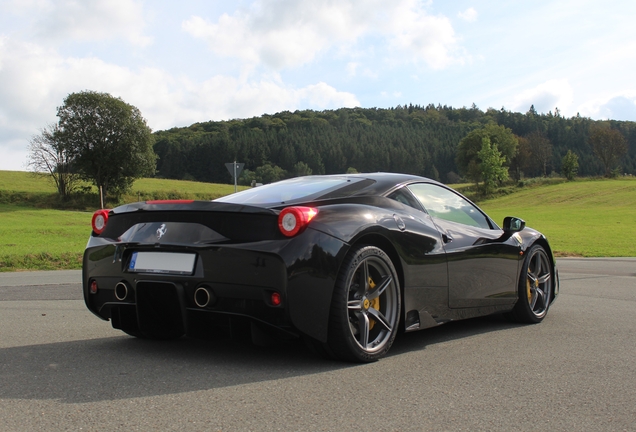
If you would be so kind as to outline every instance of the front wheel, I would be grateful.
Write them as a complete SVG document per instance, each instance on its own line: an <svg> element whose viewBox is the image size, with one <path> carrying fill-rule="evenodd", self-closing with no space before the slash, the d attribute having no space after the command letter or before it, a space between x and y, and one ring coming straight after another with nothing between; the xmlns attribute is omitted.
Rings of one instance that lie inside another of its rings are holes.
<svg viewBox="0 0 636 432"><path fill-rule="evenodd" d="M554 280L552 266L545 250L541 245L535 245L527 252L520 278L518 290L518 299L514 308L508 316L513 320L518 322L533 323L538 323L542 321L547 314L549 308L553 290Z"/></svg>
<svg viewBox="0 0 636 432"><path fill-rule="evenodd" d="M372 246L360 246L351 250L345 260L334 290L329 324L328 349L334 356L343 360L363 362L376 361L388 352L397 334L400 316L401 302L399 283L395 269L388 255L379 248Z"/></svg>

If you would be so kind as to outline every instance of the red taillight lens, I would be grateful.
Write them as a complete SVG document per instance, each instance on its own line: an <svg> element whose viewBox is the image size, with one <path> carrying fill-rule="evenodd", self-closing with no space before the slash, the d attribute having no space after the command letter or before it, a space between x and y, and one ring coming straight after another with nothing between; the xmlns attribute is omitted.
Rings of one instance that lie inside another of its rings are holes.
<svg viewBox="0 0 636 432"><path fill-rule="evenodd" d="M303 231L311 220L317 215L319 209L308 207L290 207L283 209L279 215L278 221L279 229L285 236L292 237Z"/></svg>
<svg viewBox="0 0 636 432"><path fill-rule="evenodd" d="M271 302L273 306L279 306L282 302L282 298L280 293L276 292L272 292L270 299Z"/></svg>
<svg viewBox="0 0 636 432"><path fill-rule="evenodd" d="M98 210L93 214L92 221L92 228L94 232L98 235L102 233L105 229L107 224L108 219L108 215L110 210L102 209L103 210Z"/></svg>
<svg viewBox="0 0 636 432"><path fill-rule="evenodd" d="M98 285L96 281L94 280L93 279L90 285L90 293L92 294L96 294L98 290Z"/></svg>

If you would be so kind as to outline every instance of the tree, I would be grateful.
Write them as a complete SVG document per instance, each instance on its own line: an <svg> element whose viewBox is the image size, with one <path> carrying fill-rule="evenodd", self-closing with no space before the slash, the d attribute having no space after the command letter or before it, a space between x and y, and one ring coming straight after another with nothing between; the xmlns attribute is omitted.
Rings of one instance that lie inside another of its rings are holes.
<svg viewBox="0 0 636 432"><path fill-rule="evenodd" d="M627 153L627 145L624 136L617 130L606 127L596 127L592 132L589 138L589 143L592 148L594 153L604 166L606 176L610 177L613 169L618 168L619 159Z"/></svg>
<svg viewBox="0 0 636 432"><path fill-rule="evenodd" d="M531 166L534 165L536 171L541 172L545 178L547 175L547 169L550 163L552 156L552 144L548 138L542 133L538 131L534 131L526 136L529 146L529 150L531 157Z"/></svg>
<svg viewBox="0 0 636 432"><path fill-rule="evenodd" d="M74 169L83 179L90 181L103 191L105 197L107 193L117 196L129 189L134 179L155 174L156 156L152 148L153 138L150 129L138 109L109 94L90 91L69 94L64 101L64 105L58 108L58 130L55 136L60 146L66 150L70 156Z"/></svg>
<svg viewBox="0 0 636 432"><path fill-rule="evenodd" d="M461 174L477 183L482 179L481 161L478 155L482 148L484 138L488 138L489 142L497 147L504 159L503 166L508 166L516 153L518 144L518 140L509 128L493 124L488 124L482 128L474 130L467 134L460 142L457 150L456 163Z"/></svg>
<svg viewBox="0 0 636 432"><path fill-rule="evenodd" d="M563 157L562 162L562 166L561 170L566 179L571 181L575 178L578 171L579 164L578 161L578 156L570 150L568 150L567 154Z"/></svg>
<svg viewBox="0 0 636 432"><path fill-rule="evenodd" d="M485 195L493 191L496 185L508 179L508 171L504 164L506 159L497 148L497 144L491 144L490 140L487 136L482 139L482 147L478 154L478 156L481 161L480 168L483 181L483 191Z"/></svg>
<svg viewBox="0 0 636 432"><path fill-rule="evenodd" d="M529 173L531 162L530 142L527 138L523 137L518 137L518 147L517 152L511 161L510 168L511 174L515 180L520 180L525 175Z"/></svg>
<svg viewBox="0 0 636 432"><path fill-rule="evenodd" d="M266 162L264 165L257 167L254 171L244 170L240 178L240 183L249 185L255 182L265 184L276 182L286 177L287 174L285 170L270 162Z"/></svg>
<svg viewBox="0 0 636 432"><path fill-rule="evenodd" d="M77 186L80 177L72 171L72 162L71 157L67 149L61 144L57 138L59 132L56 125L51 125L41 130L40 135L35 135L30 139L28 149L28 166L35 172L47 172L53 180L59 195L64 199L68 199Z"/></svg>
<svg viewBox="0 0 636 432"><path fill-rule="evenodd" d="M294 176L298 177L301 176L308 176L312 174L312 169L305 163L301 161L300 161L294 165L293 172Z"/></svg>

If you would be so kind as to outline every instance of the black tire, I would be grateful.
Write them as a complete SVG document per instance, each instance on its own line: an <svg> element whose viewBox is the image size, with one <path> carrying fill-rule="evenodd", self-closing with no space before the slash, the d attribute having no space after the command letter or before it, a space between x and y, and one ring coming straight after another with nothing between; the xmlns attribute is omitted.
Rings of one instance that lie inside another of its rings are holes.
<svg viewBox="0 0 636 432"><path fill-rule="evenodd" d="M550 259L544 248L540 245L535 245L527 251L520 278L518 289L518 299L513 310L507 316L513 321L525 323L538 323L542 321L547 314L552 296L554 284L554 276Z"/></svg>
<svg viewBox="0 0 636 432"><path fill-rule="evenodd" d="M374 246L359 246L353 248L345 259L334 289L329 325L327 351L338 359L357 362L374 362L388 353L397 333L400 319L401 301L399 282L394 266L386 253Z"/></svg>

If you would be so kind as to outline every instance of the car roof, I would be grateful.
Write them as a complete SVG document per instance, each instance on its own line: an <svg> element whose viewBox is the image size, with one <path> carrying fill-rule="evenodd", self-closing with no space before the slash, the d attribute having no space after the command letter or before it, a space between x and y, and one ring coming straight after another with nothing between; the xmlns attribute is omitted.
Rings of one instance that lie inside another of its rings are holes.
<svg viewBox="0 0 636 432"><path fill-rule="evenodd" d="M419 182L423 182L441 184L437 181L424 177L409 174L397 173L377 172L375 173L363 173L349 174L331 175L319 176L322 177L335 177L354 178L371 180L374 182L361 190L355 195L365 195L367 196L382 195L402 185Z"/></svg>
<svg viewBox="0 0 636 432"><path fill-rule="evenodd" d="M336 174L330 175L317 175L298 177L284 180L216 199L216 201L258 206L268 208L273 208L284 204L288 205L294 203L340 199L348 197L363 197L382 196L406 184L417 182L423 182L438 183L432 180L423 177L406 174L377 172L377 173Z"/></svg>

